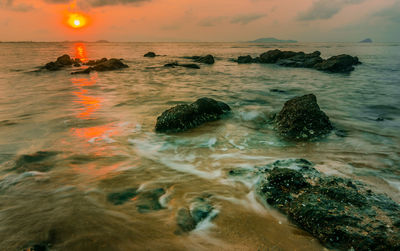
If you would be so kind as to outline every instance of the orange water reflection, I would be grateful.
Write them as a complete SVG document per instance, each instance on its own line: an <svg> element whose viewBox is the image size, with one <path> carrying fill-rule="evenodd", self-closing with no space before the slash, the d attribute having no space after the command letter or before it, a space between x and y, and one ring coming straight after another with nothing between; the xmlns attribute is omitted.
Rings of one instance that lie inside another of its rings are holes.
<svg viewBox="0 0 400 251"><path fill-rule="evenodd" d="M112 137L120 133L119 127L112 123L102 123L106 118L101 113L105 99L105 95L97 85L98 77L97 73L93 73L84 77L78 77L74 76L70 80L74 88L72 92L75 98L73 101L74 112L79 125L84 125L71 128L71 133L75 139L79 139L79 143L81 153L86 160L81 163L72 163L71 168L76 172L84 176L89 176L96 179L108 177L115 169L120 167L121 163L117 162L108 162L107 159L115 155L110 149L109 143L114 143ZM80 59L84 62L89 60L85 44L81 43L74 44L75 53L75 57ZM96 126L89 126L94 124Z"/></svg>
<svg viewBox="0 0 400 251"><path fill-rule="evenodd" d="M84 62L88 61L87 53L86 52L86 48L84 43L76 43L74 44L75 52L75 58L79 58L82 62Z"/></svg>

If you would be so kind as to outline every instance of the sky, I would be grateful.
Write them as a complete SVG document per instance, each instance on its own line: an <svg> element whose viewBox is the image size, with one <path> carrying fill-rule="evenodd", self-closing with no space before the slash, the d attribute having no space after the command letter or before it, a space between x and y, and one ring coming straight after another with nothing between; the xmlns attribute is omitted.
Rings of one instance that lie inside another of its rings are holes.
<svg viewBox="0 0 400 251"><path fill-rule="evenodd" d="M0 41L52 41L79 40L94 41L98 40L144 42L183 41L226 42L247 41L265 37L273 37L281 39L292 39L304 42L356 42L369 37L376 42L400 42L400 0L0 0ZM66 25L70 13L81 13L87 17L87 26L77 29Z"/></svg>

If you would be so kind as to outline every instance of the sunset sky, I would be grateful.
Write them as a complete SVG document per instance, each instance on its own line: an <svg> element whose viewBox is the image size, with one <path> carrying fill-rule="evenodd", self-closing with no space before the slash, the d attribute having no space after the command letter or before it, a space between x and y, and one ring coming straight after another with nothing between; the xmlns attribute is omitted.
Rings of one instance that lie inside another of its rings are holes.
<svg viewBox="0 0 400 251"><path fill-rule="evenodd" d="M368 37L377 42L400 42L400 0L78 0L74 1L64 0L0 0L0 41L19 41L23 40L40 41L86 40L91 41L103 39L113 41L245 41L263 37L275 37L281 39L293 39L306 42L340 41L347 42L358 41ZM75 29L67 25L69 13L81 13L89 18L84 28Z"/></svg>

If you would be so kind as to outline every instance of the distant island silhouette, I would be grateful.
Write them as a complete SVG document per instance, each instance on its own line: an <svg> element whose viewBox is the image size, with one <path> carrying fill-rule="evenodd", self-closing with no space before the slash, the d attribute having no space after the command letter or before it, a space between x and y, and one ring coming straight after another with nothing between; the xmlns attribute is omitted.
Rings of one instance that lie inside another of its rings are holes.
<svg viewBox="0 0 400 251"><path fill-rule="evenodd" d="M373 42L372 39L368 38L365 39L360 41L360 43L372 43Z"/></svg>
<svg viewBox="0 0 400 251"><path fill-rule="evenodd" d="M253 43L296 43L299 41L293 40L282 40L271 37L267 38L260 38L252 41L248 41L248 42Z"/></svg>

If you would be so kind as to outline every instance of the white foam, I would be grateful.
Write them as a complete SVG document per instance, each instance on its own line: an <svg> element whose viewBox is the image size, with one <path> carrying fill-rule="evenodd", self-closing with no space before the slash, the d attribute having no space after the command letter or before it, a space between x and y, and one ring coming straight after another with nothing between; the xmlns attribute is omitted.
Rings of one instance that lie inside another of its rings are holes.
<svg viewBox="0 0 400 251"><path fill-rule="evenodd" d="M222 170L205 171L197 169L196 164L192 164L194 163L197 157L195 154L178 154L176 147L172 147L175 148L174 153L163 152L172 148L170 144L166 144L161 142L152 143L145 140L134 139L129 141L135 146L135 151L141 156L162 164L166 166L171 169L181 172L188 173L204 178L209 179L214 179L222 176Z"/></svg>
<svg viewBox="0 0 400 251"><path fill-rule="evenodd" d="M245 112L244 111L240 112L240 114L241 118L245 121L250 121L255 119L260 116L260 112L256 111L249 111Z"/></svg>
<svg viewBox="0 0 400 251"><path fill-rule="evenodd" d="M227 159L231 159L229 158L235 159L254 160L263 160L272 159L272 157L262 156L246 155L239 153L226 153L224 154L211 154L210 157L216 160Z"/></svg>

